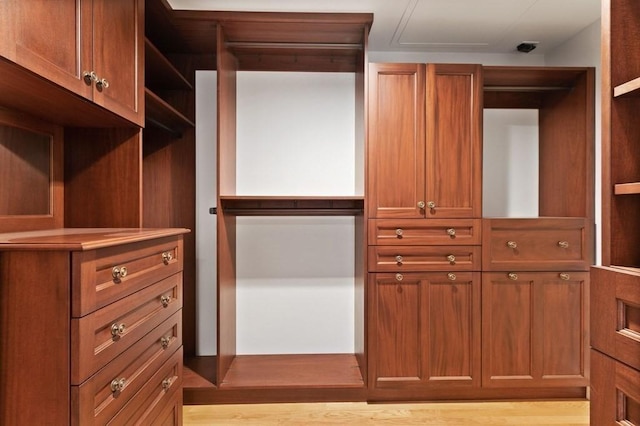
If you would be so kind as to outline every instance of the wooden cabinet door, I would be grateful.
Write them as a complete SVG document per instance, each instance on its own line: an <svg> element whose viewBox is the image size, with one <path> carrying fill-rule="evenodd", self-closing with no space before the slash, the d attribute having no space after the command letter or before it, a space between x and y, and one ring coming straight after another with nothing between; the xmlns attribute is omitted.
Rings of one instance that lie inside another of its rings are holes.
<svg viewBox="0 0 640 426"><path fill-rule="evenodd" d="M138 124L144 124L144 85L142 77L144 73L144 9L143 0L112 1L108 0L94 0L93 13L93 69L99 81L95 84L94 101L109 110ZM108 85L100 84L105 79Z"/></svg>
<svg viewBox="0 0 640 426"><path fill-rule="evenodd" d="M424 272L418 273L393 274L389 273L371 274L370 283L371 306L369 320L370 334L370 386L380 389L400 389L448 386L463 387L480 385L480 274L469 272L450 273L442 272Z"/></svg>
<svg viewBox="0 0 640 426"><path fill-rule="evenodd" d="M424 124L425 90L425 66L418 64L370 64L369 72L368 171L368 187L367 192L369 217L378 218L424 218L424 210L417 204L424 201L425 145Z"/></svg>
<svg viewBox="0 0 640 426"><path fill-rule="evenodd" d="M482 307L483 387L525 387L588 386L588 332L585 328L587 317L587 304L588 272L496 272L483 274Z"/></svg>
<svg viewBox="0 0 640 426"><path fill-rule="evenodd" d="M92 97L92 86L83 80L83 72L91 70L91 45L92 41L91 30L91 0L62 1L32 0L4 0L0 6L0 55L65 88L87 98Z"/></svg>
<svg viewBox="0 0 640 426"><path fill-rule="evenodd" d="M427 68L426 103L426 184L427 218L470 218L482 216L481 198L482 194L482 138L481 129L482 105L481 66L462 64L428 64Z"/></svg>

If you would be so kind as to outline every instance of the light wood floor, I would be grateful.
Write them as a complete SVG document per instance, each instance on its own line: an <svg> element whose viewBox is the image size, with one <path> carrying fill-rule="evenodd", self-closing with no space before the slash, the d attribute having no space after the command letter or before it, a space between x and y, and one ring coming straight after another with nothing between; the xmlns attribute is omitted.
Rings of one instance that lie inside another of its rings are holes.
<svg viewBox="0 0 640 426"><path fill-rule="evenodd" d="M537 425L589 426L589 401L539 401L537 402L484 402L450 403L387 404L344 403L280 404L184 406L183 412L184 426L195 425L258 425L262 426L281 425L406 425L436 425L440 426L461 425Z"/></svg>

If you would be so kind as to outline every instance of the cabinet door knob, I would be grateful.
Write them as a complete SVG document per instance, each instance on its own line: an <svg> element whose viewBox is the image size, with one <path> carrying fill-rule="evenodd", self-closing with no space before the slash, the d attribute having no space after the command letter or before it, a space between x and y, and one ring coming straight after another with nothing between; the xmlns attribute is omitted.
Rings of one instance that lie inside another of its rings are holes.
<svg viewBox="0 0 640 426"><path fill-rule="evenodd" d="M560 273L559 276L561 280L565 280L566 281L570 280L570 274L566 273Z"/></svg>
<svg viewBox="0 0 640 426"><path fill-rule="evenodd" d="M418 208L420 209L424 209L426 205L424 201L419 201L417 204Z"/></svg>
<svg viewBox="0 0 640 426"><path fill-rule="evenodd" d="M399 228L398 229L397 228L395 232L397 236L398 237L402 237L403 233L403 229Z"/></svg>
<svg viewBox="0 0 640 426"><path fill-rule="evenodd" d="M403 276L402 274L398 273L395 276L396 280L398 281L402 281L404 277Z"/></svg>
<svg viewBox="0 0 640 426"><path fill-rule="evenodd" d="M90 85L98 80L98 78L95 72L96 71L84 71L82 75L84 80L87 85Z"/></svg>
<svg viewBox="0 0 640 426"><path fill-rule="evenodd" d="M96 82L96 86L100 91L109 87L109 83L106 79L102 78L103 79L98 79Z"/></svg>
<svg viewBox="0 0 640 426"><path fill-rule="evenodd" d="M518 248L517 247L517 243L514 241L508 241L507 244L508 247L512 249Z"/></svg>
<svg viewBox="0 0 640 426"><path fill-rule="evenodd" d="M508 278L511 280L518 280L518 275L515 273L508 273Z"/></svg>
<svg viewBox="0 0 640 426"><path fill-rule="evenodd" d="M455 264L456 260L456 256L451 254L447 256L447 260L452 264Z"/></svg>
<svg viewBox="0 0 640 426"><path fill-rule="evenodd" d="M170 263L173 258L173 256L171 252L163 252L162 255L162 259L164 264L167 265Z"/></svg>
<svg viewBox="0 0 640 426"><path fill-rule="evenodd" d="M559 241L558 244L559 247L565 249L569 247L569 242L567 241Z"/></svg>
<svg viewBox="0 0 640 426"><path fill-rule="evenodd" d="M448 273L447 276L449 280L454 281L458 278L457 277L454 273Z"/></svg>
<svg viewBox="0 0 640 426"><path fill-rule="evenodd" d="M403 256L399 255L398 254L395 258L395 259L398 264L402 264L403 262Z"/></svg>
<svg viewBox="0 0 640 426"><path fill-rule="evenodd" d="M448 228L446 231L449 236L454 237L456 236L456 232L455 228Z"/></svg>
<svg viewBox="0 0 640 426"><path fill-rule="evenodd" d="M436 203L433 201L428 201L427 203L427 207L432 210L436 208Z"/></svg>

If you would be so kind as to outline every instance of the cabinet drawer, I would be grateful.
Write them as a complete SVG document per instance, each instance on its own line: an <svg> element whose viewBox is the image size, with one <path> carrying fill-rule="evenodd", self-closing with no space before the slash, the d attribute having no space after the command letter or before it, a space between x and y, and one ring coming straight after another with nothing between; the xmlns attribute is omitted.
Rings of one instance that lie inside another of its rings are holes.
<svg viewBox="0 0 640 426"><path fill-rule="evenodd" d="M183 351L181 346L163 365L143 387L112 420L109 424L154 425L171 425L178 424L179 416L182 416L182 389Z"/></svg>
<svg viewBox="0 0 640 426"><path fill-rule="evenodd" d="M592 261L591 249L587 247L587 242L585 238L586 219L580 218L543 218L541 219L485 219L483 226L483 269L496 271L525 270L535 271L546 270L564 270L587 271Z"/></svg>
<svg viewBox="0 0 640 426"><path fill-rule="evenodd" d="M409 219L403 220L385 219L369 220L368 239L370 245L479 245L481 241L481 219Z"/></svg>
<svg viewBox="0 0 640 426"><path fill-rule="evenodd" d="M112 418L146 383L182 344L182 334L181 311L178 311L166 321L148 334L119 356L79 386L71 386L72 413L76 413L78 417L74 416L72 424L80 426L99 424L104 424Z"/></svg>
<svg viewBox="0 0 640 426"><path fill-rule="evenodd" d="M80 317L94 311L160 280L181 271L183 267L182 237L171 237L162 239L80 252L74 252L72 256L72 284L73 288L72 297L72 317Z"/></svg>
<svg viewBox="0 0 640 426"><path fill-rule="evenodd" d="M480 270L481 264L480 260L481 250L480 246L369 246L368 251L369 272L422 271L467 271Z"/></svg>
<svg viewBox="0 0 640 426"><path fill-rule="evenodd" d="M591 299L591 342L593 347L635 368L640 370L640 269L626 269L611 267L592 267L591 272L592 283L590 295Z"/></svg>
<svg viewBox="0 0 640 426"><path fill-rule="evenodd" d="M79 319L72 319L71 324L72 367L71 380L72 385L78 385L160 324L182 307L182 273L180 272L155 284Z"/></svg>

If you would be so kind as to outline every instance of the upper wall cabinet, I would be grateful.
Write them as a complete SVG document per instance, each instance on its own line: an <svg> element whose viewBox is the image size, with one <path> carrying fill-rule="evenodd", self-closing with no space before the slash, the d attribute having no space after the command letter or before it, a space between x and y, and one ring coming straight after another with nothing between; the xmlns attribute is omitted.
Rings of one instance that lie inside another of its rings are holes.
<svg viewBox="0 0 640 426"><path fill-rule="evenodd" d="M375 218L472 218L481 216L481 108L480 65L416 64L370 64L369 77L369 140L368 153L369 175L369 216Z"/></svg>
<svg viewBox="0 0 640 426"><path fill-rule="evenodd" d="M101 0L86 0L49 2L28 0L7 0L0 7L2 28L0 32L0 55L77 94L138 125L144 124L143 50L144 46L144 5L142 0L113 1Z"/></svg>

